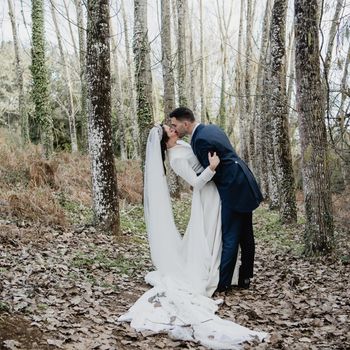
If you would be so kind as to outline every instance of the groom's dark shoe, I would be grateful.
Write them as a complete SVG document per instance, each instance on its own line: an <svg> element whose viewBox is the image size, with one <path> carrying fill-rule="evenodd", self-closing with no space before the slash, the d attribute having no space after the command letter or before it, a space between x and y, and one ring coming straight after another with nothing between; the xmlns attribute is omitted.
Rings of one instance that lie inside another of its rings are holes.
<svg viewBox="0 0 350 350"><path fill-rule="evenodd" d="M217 296L222 294L226 294L230 289L230 286L221 287L219 285L213 294L213 296Z"/></svg>
<svg viewBox="0 0 350 350"><path fill-rule="evenodd" d="M239 278L238 284L238 288L243 289L249 289L250 285L250 278Z"/></svg>

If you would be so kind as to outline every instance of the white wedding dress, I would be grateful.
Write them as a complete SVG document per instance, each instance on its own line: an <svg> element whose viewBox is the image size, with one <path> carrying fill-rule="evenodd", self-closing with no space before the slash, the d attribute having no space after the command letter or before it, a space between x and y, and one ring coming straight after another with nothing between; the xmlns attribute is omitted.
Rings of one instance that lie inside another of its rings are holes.
<svg viewBox="0 0 350 350"><path fill-rule="evenodd" d="M213 182L209 182L215 174L209 167L204 170L197 158L194 154L191 147L188 143L182 141L178 141L177 145L168 150L168 154L170 165L177 175L186 181L189 185L193 187L191 214L187 229L182 241L182 258L188 272L191 276L195 276L196 280L192 288L196 288L199 293L210 297L214 292L217 287L219 279L219 271L221 255L221 209L220 198L216 187Z"/></svg>
<svg viewBox="0 0 350 350"><path fill-rule="evenodd" d="M211 349L239 349L241 343L256 337L261 340L267 337L266 333L253 331L227 320L222 319L215 314L221 301L216 301L210 298L218 285L221 250L221 229L220 198L214 183L210 181L214 174L209 168L203 169L194 154L190 145L182 141L168 151L170 164L176 173L193 187L191 214L187 229L182 239L174 223L170 197L162 162L160 148L161 128L155 127L150 132L147 144L145 170L144 197L145 217L152 260L156 270L146 274L145 281L154 287L142 295L126 313L117 320L130 322L135 331L149 331L157 333L166 333L174 339L195 341Z"/></svg>

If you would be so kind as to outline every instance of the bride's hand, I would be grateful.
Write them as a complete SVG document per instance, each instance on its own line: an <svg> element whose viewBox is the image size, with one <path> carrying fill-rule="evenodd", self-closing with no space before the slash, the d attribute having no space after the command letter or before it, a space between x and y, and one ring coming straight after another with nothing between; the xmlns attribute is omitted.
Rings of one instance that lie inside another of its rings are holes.
<svg viewBox="0 0 350 350"><path fill-rule="evenodd" d="M215 151L212 156L210 152L208 154L209 166L212 171L215 171L216 167L218 166L220 162L220 159L217 155Z"/></svg>

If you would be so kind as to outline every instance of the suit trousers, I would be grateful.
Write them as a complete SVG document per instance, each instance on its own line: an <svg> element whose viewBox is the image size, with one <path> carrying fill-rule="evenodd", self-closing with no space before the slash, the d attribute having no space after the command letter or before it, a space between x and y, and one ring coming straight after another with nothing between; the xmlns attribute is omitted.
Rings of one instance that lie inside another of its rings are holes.
<svg viewBox="0 0 350 350"><path fill-rule="evenodd" d="M222 251L220 269L220 276L218 288L220 290L224 290L231 286L232 277L234 272L238 251L239 245L241 249L241 265L239 273L239 278L242 279L253 277L253 272L255 249L255 244L253 232L252 217L252 212L241 213L232 211L233 210L222 205Z"/></svg>

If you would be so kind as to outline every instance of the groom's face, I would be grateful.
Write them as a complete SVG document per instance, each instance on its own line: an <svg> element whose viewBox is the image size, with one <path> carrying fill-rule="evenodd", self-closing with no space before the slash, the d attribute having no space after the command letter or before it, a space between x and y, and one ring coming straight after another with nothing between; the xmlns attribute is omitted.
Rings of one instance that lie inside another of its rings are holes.
<svg viewBox="0 0 350 350"><path fill-rule="evenodd" d="M176 132L179 138L182 138L188 134L188 121L180 121L177 119L173 117L171 119L171 125L172 127Z"/></svg>

